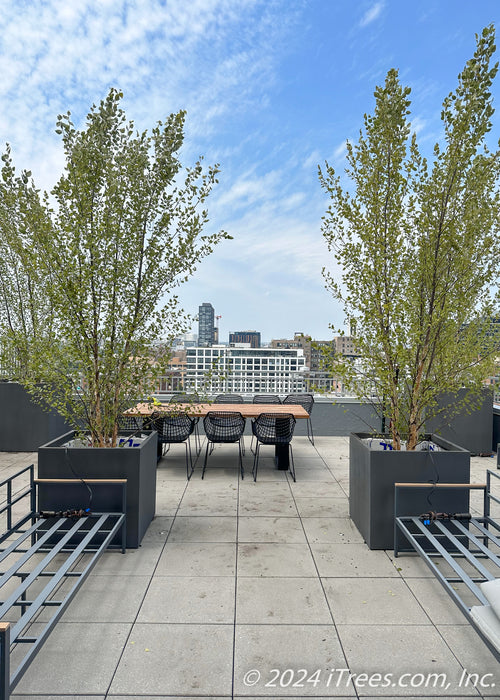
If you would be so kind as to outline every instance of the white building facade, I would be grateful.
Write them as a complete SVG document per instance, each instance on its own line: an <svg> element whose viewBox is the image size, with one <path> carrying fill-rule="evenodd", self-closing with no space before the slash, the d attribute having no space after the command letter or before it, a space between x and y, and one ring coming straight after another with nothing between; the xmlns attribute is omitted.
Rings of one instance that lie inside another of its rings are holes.
<svg viewBox="0 0 500 700"><path fill-rule="evenodd" d="M185 392L204 394L235 393L246 395L265 393L284 395L304 391L305 358L302 349L251 348L245 344L233 346L221 346L186 348L186 370L184 378Z"/></svg>

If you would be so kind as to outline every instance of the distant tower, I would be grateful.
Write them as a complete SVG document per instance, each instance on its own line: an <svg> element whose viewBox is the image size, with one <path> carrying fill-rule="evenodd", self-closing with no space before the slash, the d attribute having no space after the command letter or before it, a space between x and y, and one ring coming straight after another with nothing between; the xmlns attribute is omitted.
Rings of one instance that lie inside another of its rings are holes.
<svg viewBox="0 0 500 700"><path fill-rule="evenodd" d="M229 343L249 343L252 348L261 348L261 333L254 330L249 331L241 331L230 333L229 338Z"/></svg>
<svg viewBox="0 0 500 700"><path fill-rule="evenodd" d="M198 323L199 321L198 343L200 347L208 347L213 345L215 341L215 330L214 321L215 313L212 304L208 303L203 303L199 308Z"/></svg>
<svg viewBox="0 0 500 700"><path fill-rule="evenodd" d="M214 332L215 344L219 344L220 343L219 330L219 320L223 317L220 315L216 315L215 318L215 328Z"/></svg>

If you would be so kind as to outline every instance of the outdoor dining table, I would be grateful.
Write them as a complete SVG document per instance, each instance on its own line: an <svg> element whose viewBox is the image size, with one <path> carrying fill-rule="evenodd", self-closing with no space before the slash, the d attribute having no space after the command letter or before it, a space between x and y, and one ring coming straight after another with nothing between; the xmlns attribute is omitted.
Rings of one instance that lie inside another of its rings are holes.
<svg viewBox="0 0 500 700"><path fill-rule="evenodd" d="M301 404L269 404L249 403L227 404L203 403L172 403L157 405L146 402L142 402L125 411L124 415L146 418L155 413L168 415L180 411L192 417L204 417L211 411L226 411L239 412L244 418L257 418L261 413L272 414L291 414L297 419L309 419L309 414ZM281 470L289 470L289 444L279 445L275 446L275 457L276 467Z"/></svg>

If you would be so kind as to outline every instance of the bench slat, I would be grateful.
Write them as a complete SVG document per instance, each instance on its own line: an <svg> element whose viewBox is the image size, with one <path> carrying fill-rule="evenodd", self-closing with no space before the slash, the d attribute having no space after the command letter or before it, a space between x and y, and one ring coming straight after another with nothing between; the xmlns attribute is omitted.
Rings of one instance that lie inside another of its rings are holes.
<svg viewBox="0 0 500 700"><path fill-rule="evenodd" d="M106 520L108 516L102 515L94 524L87 534L75 548L71 555L65 561L45 586L35 599L32 606L22 615L12 628L11 636L14 643L21 631L32 619L38 612L42 606L42 602L48 598L64 577L66 571L70 569L85 550L88 545L100 531L100 528ZM63 541L67 541L71 538L88 523L89 518L85 517L76 522L74 527L67 531L67 535L63 537ZM60 547L56 545L50 554L54 551L59 552ZM60 519L58 522L62 525L66 519ZM75 583L79 583L78 579L75 579ZM50 559L54 558L50 555Z"/></svg>
<svg viewBox="0 0 500 700"><path fill-rule="evenodd" d="M104 517L116 517L115 525L111 529L96 550L92 552L92 557L77 580L77 583L66 596L61 606L56 609L54 614L51 619L47 622L43 631L37 638L24 658L22 663L11 676L11 688L15 687L50 633L71 602L81 586L88 576L98 561L101 555L108 547L115 536L120 530L125 522L125 514L120 514L113 513L109 514L103 514ZM92 536L94 537L103 533L97 530ZM12 628L13 638L16 631L16 625Z"/></svg>

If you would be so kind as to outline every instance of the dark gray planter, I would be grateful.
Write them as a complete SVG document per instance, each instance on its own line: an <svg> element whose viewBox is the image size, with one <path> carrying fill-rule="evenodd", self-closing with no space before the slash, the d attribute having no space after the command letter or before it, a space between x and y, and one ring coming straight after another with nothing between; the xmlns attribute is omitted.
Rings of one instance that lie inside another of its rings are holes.
<svg viewBox="0 0 500 700"><path fill-rule="evenodd" d="M155 513L156 492L157 446L157 433L152 431L139 447L95 448L66 448L61 446L73 438L75 432L71 431L38 449L38 477L50 479L100 479L127 478L127 506L126 513L127 547L138 548ZM61 510L88 507L89 491L84 494L84 503L74 503L74 495L68 496L68 492L56 485L52 485L39 488L39 510ZM118 510L120 505L118 493L95 489L92 498L92 510L96 512Z"/></svg>
<svg viewBox="0 0 500 700"><path fill-rule="evenodd" d="M55 411L49 409L45 410L35 402L27 391L21 384L14 382L0 382L0 403L2 415L0 423L0 451L13 452L27 452L36 451L40 446L62 434L70 429L66 421Z"/></svg>
<svg viewBox="0 0 500 700"><path fill-rule="evenodd" d="M493 428L492 451L497 453L497 468L500 468L500 408L495 406L493 409Z"/></svg>
<svg viewBox="0 0 500 700"><path fill-rule="evenodd" d="M425 425L426 432L437 434L444 439L467 450L473 455L488 454L492 451L493 433L493 391L489 386L481 391L479 405L469 410L462 410L459 414L447 416L446 412L427 421ZM456 394L444 394L439 403L443 406L452 405L458 400L463 400L467 390L461 390ZM496 451L496 444L493 450Z"/></svg>
<svg viewBox="0 0 500 700"><path fill-rule="evenodd" d="M350 433L350 474L349 497L350 516L370 549L392 549L394 544L394 486L395 482L410 483L439 482L444 483L470 483L470 453L465 450L434 435L428 437L447 451L431 452L378 451L370 449L362 440L374 436L368 433ZM419 515L430 510L445 512L469 512L469 493L461 491L433 490L431 485L428 489L406 490L399 501L400 507L399 515Z"/></svg>

